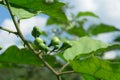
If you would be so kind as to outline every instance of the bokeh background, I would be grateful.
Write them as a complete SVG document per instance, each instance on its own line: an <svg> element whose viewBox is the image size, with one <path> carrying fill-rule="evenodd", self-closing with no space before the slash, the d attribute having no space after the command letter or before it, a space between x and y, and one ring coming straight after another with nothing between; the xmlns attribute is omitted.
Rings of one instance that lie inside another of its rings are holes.
<svg viewBox="0 0 120 80"><path fill-rule="evenodd" d="M120 29L120 0L59 0L68 4L69 8L66 9L66 14L68 17L69 19L69 16L72 12L75 16L78 12L83 11L89 11L94 13L99 16L99 19L91 18L88 17L88 21L86 23L86 28L90 27L88 26L95 23L103 23L107 24L112 25ZM50 75L52 73L47 70L48 69L39 68L34 66L30 66L24 65L24 68L17 68L19 67L13 68L0 68L0 80L25 80L24 75L28 76L28 78L27 80L54 80L54 77L56 76ZM29 19L23 20L22 20L20 25L21 27L22 32L27 39L28 40L33 40L33 38L30 34L32 29L34 26L35 25L39 26L42 29L47 29L45 28L47 20L50 17L48 16L43 14L39 14L41 15L38 15ZM0 45L3 46L3 50L1 52L0 50L0 55L8 46L16 44L20 47L24 47L20 44L22 43L18 37L12 34L7 33L9 32L1 31L0 29ZM15 28L13 23L10 17L9 13L4 7L0 6L0 26L10 29L15 31ZM112 41L115 37L120 35L120 33L119 32L115 32L113 33L101 34L96 36L96 38L104 42L108 43L112 43ZM74 76L69 75L65 75L68 77L68 80L80 80L80 78L78 75L74 74L71 74ZM105 54L105 58L113 58L116 56L115 51L112 51ZM37 75L37 76L35 75L36 73ZM49 79L47 78L50 77ZM118 52L119 54L119 51ZM28 67L30 68L27 68ZM48 77L45 77L46 76ZM70 76L72 77L69 77Z"/></svg>

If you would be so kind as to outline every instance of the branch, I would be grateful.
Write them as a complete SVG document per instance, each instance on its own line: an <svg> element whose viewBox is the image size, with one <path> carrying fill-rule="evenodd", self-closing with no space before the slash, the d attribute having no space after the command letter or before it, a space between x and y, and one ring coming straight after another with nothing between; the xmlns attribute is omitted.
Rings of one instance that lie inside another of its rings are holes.
<svg viewBox="0 0 120 80"><path fill-rule="evenodd" d="M52 71L55 75L58 75L57 71L53 70L55 69L53 68L45 61L41 55L39 56L38 52L34 50L34 49L28 42L24 37L22 33L19 28L19 21L18 19L18 24L16 21L13 14L12 13L9 2L7 1L9 0L5 0L6 4L7 7L9 11L15 26L17 30L19 36L22 40L24 43L25 44L27 45L30 50L32 50L36 55L38 59L39 57L39 61L40 59L48 69Z"/></svg>
<svg viewBox="0 0 120 80"><path fill-rule="evenodd" d="M18 34L20 38L21 38L24 43L25 44L29 47L33 49L28 43L26 39L24 37L22 33L19 28L19 26L16 21L12 12L11 7L10 9L10 5L8 1L9 0L4 0L6 3L6 5L8 9L12 19L16 29L17 29Z"/></svg>
<svg viewBox="0 0 120 80"><path fill-rule="evenodd" d="M57 77L58 80L62 80L61 76L59 74Z"/></svg>
<svg viewBox="0 0 120 80"><path fill-rule="evenodd" d="M4 28L0 26L0 29L10 33L12 33L16 35L18 35L18 33L14 31Z"/></svg>
<svg viewBox="0 0 120 80"><path fill-rule="evenodd" d="M14 23L15 27L17 31L18 36L19 36L27 47L34 52L39 60L43 62L43 63L49 70L53 72L53 74L55 74L56 75L58 80L62 80L61 77L62 73L63 74L73 73L75 71L71 71L61 72L61 71L65 69L63 68L66 68L68 64L68 63L63 66L60 70L60 73L57 72L52 66L48 64L48 62L44 60L44 59L41 55L40 56L36 50L34 50L34 49L28 42L23 35L20 29L19 22L20 24L20 20L18 20L18 23L15 19L14 16L10 7L10 5L8 1L9 0L4 0L6 3L6 5L8 9L12 19ZM5 30L9 32L15 33L14 32L4 29Z"/></svg>
<svg viewBox="0 0 120 80"><path fill-rule="evenodd" d="M59 73L59 75L67 74L76 73L73 71L67 71Z"/></svg>
<svg viewBox="0 0 120 80"><path fill-rule="evenodd" d="M46 67L53 72L53 75L54 73L57 77L58 73L57 70L56 72L54 68L49 65L47 61L46 62L40 54L39 57Z"/></svg>
<svg viewBox="0 0 120 80"><path fill-rule="evenodd" d="M69 65L69 64L70 63L66 63L66 64L62 66L62 68L58 71L61 72Z"/></svg>

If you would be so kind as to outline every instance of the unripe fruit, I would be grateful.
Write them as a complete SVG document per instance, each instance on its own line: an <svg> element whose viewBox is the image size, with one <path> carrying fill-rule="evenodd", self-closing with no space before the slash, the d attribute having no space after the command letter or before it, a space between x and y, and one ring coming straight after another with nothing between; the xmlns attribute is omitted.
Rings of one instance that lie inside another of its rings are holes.
<svg viewBox="0 0 120 80"><path fill-rule="evenodd" d="M70 41L67 41L63 42L61 49L64 49L62 48L66 49L72 47L72 43L71 45Z"/></svg>
<svg viewBox="0 0 120 80"><path fill-rule="evenodd" d="M56 37L53 37L51 41L52 45L59 45L61 41L60 41L58 37L54 36Z"/></svg>
<svg viewBox="0 0 120 80"><path fill-rule="evenodd" d="M47 47L44 43L44 42L41 38L37 37L37 39L36 37L34 42L35 44L38 48L38 49L46 51L46 52L49 51L49 47Z"/></svg>
<svg viewBox="0 0 120 80"><path fill-rule="evenodd" d="M39 49L44 50L46 47L47 46L43 43L39 43L38 45Z"/></svg>
<svg viewBox="0 0 120 80"><path fill-rule="evenodd" d="M44 49L46 53L47 52L51 50L49 49L51 48L47 47Z"/></svg>
<svg viewBox="0 0 120 80"><path fill-rule="evenodd" d="M32 36L36 38L37 37L39 37L42 33L42 31L38 28L40 27L34 26L32 32Z"/></svg>
<svg viewBox="0 0 120 80"><path fill-rule="evenodd" d="M69 48L70 47L72 47L72 43L71 45L70 41L66 41L62 44L65 46Z"/></svg>
<svg viewBox="0 0 120 80"><path fill-rule="evenodd" d="M35 45L38 45L40 43L44 43L44 42L41 38L37 37L37 39L36 37L34 41Z"/></svg>
<svg viewBox="0 0 120 80"><path fill-rule="evenodd" d="M44 43L39 43L38 46L39 49L42 50L47 51L45 52L49 51L49 49Z"/></svg>
<svg viewBox="0 0 120 80"><path fill-rule="evenodd" d="M57 49L59 48L59 45L55 45L54 48Z"/></svg>

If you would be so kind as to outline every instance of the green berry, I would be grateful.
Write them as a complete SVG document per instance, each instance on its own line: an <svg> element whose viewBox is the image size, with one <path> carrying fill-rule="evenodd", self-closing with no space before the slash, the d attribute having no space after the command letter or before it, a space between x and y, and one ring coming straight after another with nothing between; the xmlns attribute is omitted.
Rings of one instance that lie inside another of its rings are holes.
<svg viewBox="0 0 120 80"><path fill-rule="evenodd" d="M72 43L71 45L70 41L67 41L63 42L61 49L62 48L68 48L72 47Z"/></svg>
<svg viewBox="0 0 120 80"><path fill-rule="evenodd" d="M59 48L59 45L55 45L54 48L57 49Z"/></svg>
<svg viewBox="0 0 120 80"><path fill-rule="evenodd" d="M37 37L37 39L36 37L34 42L36 46L37 46L39 50L43 50L47 52L48 50L49 52L49 47L47 47L44 43L44 42L41 38Z"/></svg>
<svg viewBox="0 0 120 80"><path fill-rule="evenodd" d="M49 49L51 48L47 47L44 49L46 53L47 52L51 50Z"/></svg>
<svg viewBox="0 0 120 80"><path fill-rule="evenodd" d="M39 49L44 50L46 47L47 46L43 43L39 43L38 46Z"/></svg>
<svg viewBox="0 0 120 80"><path fill-rule="evenodd" d="M39 43L44 43L44 42L41 38L37 37L37 39L36 37L34 41L35 45L41 44Z"/></svg>
<svg viewBox="0 0 120 80"><path fill-rule="evenodd" d="M56 37L53 37L51 41L52 45L59 45L61 41L60 41L58 37L54 36Z"/></svg>
<svg viewBox="0 0 120 80"><path fill-rule="evenodd" d="M38 46L39 49L42 50L47 51L45 52L49 51L49 49L44 43L39 43Z"/></svg>
<svg viewBox="0 0 120 80"><path fill-rule="evenodd" d="M34 26L32 32L32 36L36 38L37 37L39 37L42 33L42 31L38 28L40 27Z"/></svg>

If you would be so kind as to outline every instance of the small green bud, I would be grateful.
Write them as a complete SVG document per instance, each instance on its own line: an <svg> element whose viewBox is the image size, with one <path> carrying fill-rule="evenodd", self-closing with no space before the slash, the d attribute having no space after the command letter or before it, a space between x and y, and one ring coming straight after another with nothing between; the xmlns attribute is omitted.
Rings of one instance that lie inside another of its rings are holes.
<svg viewBox="0 0 120 80"><path fill-rule="evenodd" d="M39 43L38 46L39 49L42 50L47 51L45 52L49 51L49 47L48 47L43 43Z"/></svg>
<svg viewBox="0 0 120 80"><path fill-rule="evenodd" d="M39 43L44 43L44 42L41 38L37 37L37 39L36 37L34 41L35 45L41 44Z"/></svg>
<svg viewBox="0 0 120 80"><path fill-rule="evenodd" d="M43 43L39 43L38 45L39 49L44 50L46 47L47 46Z"/></svg>
<svg viewBox="0 0 120 80"><path fill-rule="evenodd" d="M46 52L49 51L49 47L47 47L44 43L44 42L41 38L37 37L37 39L36 37L34 41L35 45L39 48L38 49L46 51Z"/></svg>
<svg viewBox="0 0 120 80"><path fill-rule="evenodd" d="M61 41L60 41L58 37L54 36L56 37L53 37L51 41L52 45L59 45Z"/></svg>
<svg viewBox="0 0 120 80"><path fill-rule="evenodd" d="M63 43L61 47L62 50L63 48L66 49L72 47L72 43L71 45L70 41L67 41L63 42Z"/></svg>
<svg viewBox="0 0 120 80"><path fill-rule="evenodd" d="M71 45L70 41L66 41L62 44L67 47L72 47L72 43Z"/></svg>
<svg viewBox="0 0 120 80"><path fill-rule="evenodd" d="M55 45L54 48L57 49L59 48L59 45Z"/></svg>
<svg viewBox="0 0 120 80"><path fill-rule="evenodd" d="M40 27L34 26L32 32L32 36L36 38L37 37L39 37L42 33L42 31L38 28Z"/></svg>
<svg viewBox="0 0 120 80"><path fill-rule="evenodd" d="M45 49L46 52L50 51L50 49L51 48L47 47Z"/></svg>

